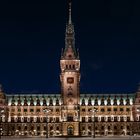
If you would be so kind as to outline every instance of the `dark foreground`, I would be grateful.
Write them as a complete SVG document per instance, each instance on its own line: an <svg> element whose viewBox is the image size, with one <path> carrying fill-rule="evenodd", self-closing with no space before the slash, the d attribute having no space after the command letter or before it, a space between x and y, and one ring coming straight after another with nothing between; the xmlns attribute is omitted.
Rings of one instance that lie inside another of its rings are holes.
<svg viewBox="0 0 140 140"><path fill-rule="evenodd" d="M109 140L107 139L114 140L121 140L119 139L126 140L132 140L130 139L134 140L135 139L140 140L140 136L122 136L118 137L112 136L113 137L109 136L111 137L98 137L94 138L90 137L84 137L70 138L71 137L63 138L65 137L61 138L49 138L45 139L47 138L35 137L31 138L33 137L26 138L28 137L1 137L1 140L19 140L17 139L24 140L95 140L93 139L100 140L98 139L105 140Z"/></svg>

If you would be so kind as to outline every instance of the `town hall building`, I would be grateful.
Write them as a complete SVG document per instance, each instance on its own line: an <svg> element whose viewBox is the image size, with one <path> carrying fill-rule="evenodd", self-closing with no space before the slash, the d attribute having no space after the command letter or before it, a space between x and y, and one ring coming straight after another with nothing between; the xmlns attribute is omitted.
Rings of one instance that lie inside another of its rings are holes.
<svg viewBox="0 0 140 140"><path fill-rule="evenodd" d="M61 54L60 63L60 67L61 71L60 75L61 89L61 94L17 94L9 94L5 93L0 86L0 136L40 136L44 137L63 136L94 136L133 135L135 134L140 135L140 86L135 93L119 94L87 94L82 94L80 91L80 60L79 53L75 46L75 37L74 26L72 21L71 12L71 2L69 5L69 17L68 22L66 26L65 39L65 47Z"/></svg>

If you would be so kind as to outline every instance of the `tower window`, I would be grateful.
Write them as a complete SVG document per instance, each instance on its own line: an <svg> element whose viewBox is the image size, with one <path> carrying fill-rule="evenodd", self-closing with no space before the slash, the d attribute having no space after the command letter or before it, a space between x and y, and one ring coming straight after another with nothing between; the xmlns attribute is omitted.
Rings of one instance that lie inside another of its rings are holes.
<svg viewBox="0 0 140 140"><path fill-rule="evenodd" d="M73 69L75 69L75 65L73 65Z"/></svg>

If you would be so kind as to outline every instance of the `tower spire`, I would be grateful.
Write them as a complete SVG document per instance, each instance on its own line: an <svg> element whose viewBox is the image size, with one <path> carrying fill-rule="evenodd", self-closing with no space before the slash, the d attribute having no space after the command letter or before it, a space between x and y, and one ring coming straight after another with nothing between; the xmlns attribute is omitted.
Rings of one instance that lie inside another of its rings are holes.
<svg viewBox="0 0 140 140"><path fill-rule="evenodd" d="M70 0L69 5L69 22L67 23L72 24L72 17L71 15L72 11L71 13L72 9L71 6L72 8L72 2Z"/></svg>

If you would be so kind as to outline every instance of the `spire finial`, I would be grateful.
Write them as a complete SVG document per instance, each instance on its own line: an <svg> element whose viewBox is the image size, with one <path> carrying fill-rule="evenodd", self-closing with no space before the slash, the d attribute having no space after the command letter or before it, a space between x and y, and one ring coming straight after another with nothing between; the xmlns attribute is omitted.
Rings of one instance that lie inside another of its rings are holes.
<svg viewBox="0 0 140 140"><path fill-rule="evenodd" d="M72 2L70 0L69 5L69 24L72 24L71 12Z"/></svg>

